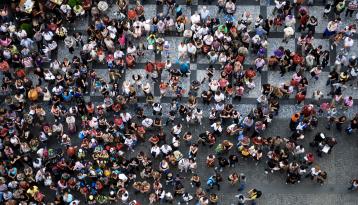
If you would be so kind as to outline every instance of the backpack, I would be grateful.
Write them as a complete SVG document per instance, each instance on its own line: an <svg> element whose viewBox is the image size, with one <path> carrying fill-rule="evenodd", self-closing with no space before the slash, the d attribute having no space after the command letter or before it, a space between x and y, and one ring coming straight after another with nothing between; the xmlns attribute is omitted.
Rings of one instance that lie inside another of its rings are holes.
<svg viewBox="0 0 358 205"><path fill-rule="evenodd" d="M261 197L262 196L262 192L261 191L257 191L256 197L257 199Z"/></svg>

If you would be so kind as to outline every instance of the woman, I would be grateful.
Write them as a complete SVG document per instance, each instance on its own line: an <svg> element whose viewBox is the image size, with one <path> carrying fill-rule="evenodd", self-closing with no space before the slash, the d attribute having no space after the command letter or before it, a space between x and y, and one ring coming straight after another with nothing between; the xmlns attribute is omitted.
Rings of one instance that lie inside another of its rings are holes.
<svg viewBox="0 0 358 205"><path fill-rule="evenodd" d="M317 80L318 81L320 75L322 71L322 69L320 65L317 66L310 70L311 78L311 79L314 78L316 83Z"/></svg>
<svg viewBox="0 0 358 205"><path fill-rule="evenodd" d="M308 21L307 23L308 33L309 31L312 35L315 34L315 29L318 24L318 21L316 17L315 16L311 16Z"/></svg>
<svg viewBox="0 0 358 205"><path fill-rule="evenodd" d="M69 133L70 134L74 134L76 131L75 117L72 115L70 115L66 117L66 121Z"/></svg>
<svg viewBox="0 0 358 205"><path fill-rule="evenodd" d="M239 177L237 173L235 172L233 173L228 176L228 180L231 185L235 185L239 180Z"/></svg>
<svg viewBox="0 0 358 205"><path fill-rule="evenodd" d="M335 21L330 21L327 26L323 34L323 37L329 37L335 34L336 34L336 32L338 28L339 24L338 26L338 20L333 20Z"/></svg>

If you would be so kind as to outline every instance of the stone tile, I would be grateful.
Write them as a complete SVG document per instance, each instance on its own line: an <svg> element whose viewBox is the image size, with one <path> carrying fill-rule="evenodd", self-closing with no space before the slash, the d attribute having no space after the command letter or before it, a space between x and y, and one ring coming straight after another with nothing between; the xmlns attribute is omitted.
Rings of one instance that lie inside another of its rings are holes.
<svg viewBox="0 0 358 205"><path fill-rule="evenodd" d="M95 69L95 71L97 75L97 77L104 79L105 82L109 82L109 78L108 71L107 69ZM102 96L102 95L98 89L95 89L93 80L92 82L88 83L90 84L91 92L93 96Z"/></svg>
<svg viewBox="0 0 358 205"><path fill-rule="evenodd" d="M249 26L248 29L249 31L254 29L254 22L256 18L260 15L260 6L246 6L238 5L236 11L234 15L236 20L238 20L242 19L242 14L243 16L244 12L248 12L251 13L252 17L252 22Z"/></svg>
<svg viewBox="0 0 358 205"><path fill-rule="evenodd" d="M341 16L342 22L342 27L344 26L353 25L351 24L356 24L355 16L357 14L355 13L354 12L352 17L347 16L349 17L346 17L345 15L345 11L341 14L340 18Z"/></svg>
<svg viewBox="0 0 358 205"><path fill-rule="evenodd" d="M178 58L178 46L183 40L183 38L181 37L166 37L165 40L169 42L170 46L169 57L170 55L169 59L172 61L170 62L176 62ZM190 59L188 58L184 59L186 60Z"/></svg>
<svg viewBox="0 0 358 205"><path fill-rule="evenodd" d="M154 17L156 15L157 15L156 5L154 4L147 4L149 5L145 5L145 11L144 13L145 19L150 19Z"/></svg>
<svg viewBox="0 0 358 205"><path fill-rule="evenodd" d="M324 95L326 95L328 94L330 90L329 86L326 86L326 83L328 78L329 72L322 72L319 78L319 80L311 79L310 74L307 73L306 78L308 79L309 83L307 91L307 97L312 97L313 92L317 90L318 90L322 91Z"/></svg>
<svg viewBox="0 0 358 205"><path fill-rule="evenodd" d="M251 45L250 45L249 54L245 56L244 66L245 65L254 65L254 61L255 61L257 57L257 53L252 53L250 50L251 49Z"/></svg>
<svg viewBox="0 0 358 205"><path fill-rule="evenodd" d="M197 64L194 63L190 63L190 70L197 70Z"/></svg>
<svg viewBox="0 0 358 205"><path fill-rule="evenodd" d="M351 48L349 52L349 56L353 56L353 55L357 57L358 55L358 48L357 44L358 46L358 42L355 38L354 43L354 44Z"/></svg>
<svg viewBox="0 0 358 205"><path fill-rule="evenodd" d="M205 70L197 70L196 73L197 76L196 79L197 80L200 82L205 78L207 78L207 71ZM209 83L207 79L205 81L200 87L198 91L199 96L203 91L205 91L209 90L209 88L208 83L209 85ZM212 80L219 80L221 71L219 70L214 70L214 74Z"/></svg>
<svg viewBox="0 0 358 205"><path fill-rule="evenodd" d="M282 78L279 71L269 71L268 74L268 83L270 83L272 85L278 86L283 83L288 82L290 82L291 78L293 74L293 72L290 72L286 73Z"/></svg>
<svg viewBox="0 0 358 205"><path fill-rule="evenodd" d="M316 157L316 163L324 170L328 172L328 179L325 185L321 186L305 178L300 184L292 186L284 184L285 174L279 173L265 175L263 172L266 166L264 159L257 167L251 160L240 160L239 164L235 169L227 168L222 174L224 179L233 171L245 173L248 179L246 191L252 188L257 188L263 191L263 195L257 202L261 204L279 204L302 205L317 204L334 205L338 204L351 205L356 205L358 198L356 194L345 193L350 179L356 177L357 164L354 159L358 157L357 150L358 144L354 136L348 136L333 129L329 131L324 128L326 122L323 117L315 131L306 131L304 140L300 141L307 151L314 152L314 150L307 145L318 131L322 131L331 136L336 136L338 143L330 155L326 155L321 158ZM288 120L292 113L299 111L299 108L293 105L282 104L279 113L263 134L263 138L278 135L285 137L289 135ZM205 158L209 153L214 153L214 149L200 147L198 159L198 173L204 182L210 175L214 173L214 169L208 169L205 164ZM237 187L233 187L223 181L221 190L218 194L220 198L219 204L229 205L237 203L237 199L232 196L237 194ZM197 70L198 66L196 63L191 63L191 69L196 75L181 79L181 84L185 90L189 90L190 82L194 79L201 81L206 74L205 70ZM236 17L240 16L245 11L249 11L253 14L253 18L257 17L260 11L260 6L242 6L249 4L255 4L256 2L245 2L238 0ZM287 44L281 42L281 38L271 38L269 41L268 56L280 45L294 52L295 48L293 39ZM289 81L293 73L287 73L282 79L278 71L268 71L268 82L274 85ZM321 19L323 7L314 6L309 8L310 14L319 17L318 33L322 33L329 20ZM194 125L186 126L183 131L191 131L196 139L201 132L211 129L207 118L201 126ZM328 74L323 72L319 81L313 84L311 80L307 96L310 97L314 89L320 89L326 94L325 82ZM170 59L175 64L177 57L177 46L182 41L182 37L164 37L170 41L172 47ZM154 91L154 85L151 79L146 79L144 70L137 67L139 69L127 70L125 79L133 82L131 76L138 73L142 75L143 83L150 82ZM145 18L151 18L157 14L155 1L145 0ZM245 117L255 107L255 103L249 104L235 103L234 107ZM58 58L61 62L64 57L72 59L73 55L69 54L67 48L60 41ZM99 76L108 81L108 71L105 65L95 64L95 68ZM255 80L257 87L244 97L256 98L259 94L261 85L260 74ZM96 105L103 102L103 98L97 93L93 95L84 97L86 102L93 100ZM88 25L88 20L78 20L75 24L76 31L85 29ZM138 62L144 63L148 60L155 60L154 52L148 51L144 57L139 58ZM216 0L212 0L212 5L207 5L211 15L218 16L222 20L223 14L217 15L217 8L214 4ZM322 45L324 50L329 48L328 40L315 38L314 46ZM344 96L351 95L358 99L358 92L349 87L343 91ZM191 8L184 5L185 0L177 0L177 3L184 6L183 13L188 16L192 13ZM215 104L205 105L199 103L198 107L204 110L204 117L208 118L208 110ZM136 151L142 151L149 153L148 143L141 143L136 147ZM348 117L352 117L354 113L358 112L358 104L345 113ZM106 13L112 18L117 7L113 4ZM342 13L342 24L346 25L354 22L354 18L346 19ZM151 117L151 108L140 102L140 107L145 107L145 114ZM162 103L164 118L169 111L169 103ZM149 204L146 196L138 195L136 199L145 204ZM198 57L198 63L208 63L207 57L202 55ZM251 63L256 56L249 54L246 60L246 65ZM350 55L358 55L358 46L351 49ZM184 183L186 190L193 194L194 191L188 183ZM163 72L162 80L168 81L169 77L168 72ZM179 149L185 156L188 148L182 145ZM267 13L270 18L273 6L268 6ZM216 69L214 79L219 79L220 71ZM208 89L207 80L199 90ZM269 0L260 0L260 5L265 6ZM133 42L137 45L139 41L147 42L144 37ZM168 133L171 126L167 126L163 129ZM36 78L30 73L30 78L36 82ZM134 108L130 106L128 110L133 114ZM133 157L136 153L128 153L128 157ZM158 167L158 163L155 159L153 167ZM131 0L130 8L134 6L135 1ZM183 174L186 179L190 178L190 174ZM75 55L79 54L80 49L76 48ZM167 96L176 96L170 91ZM198 0L193 0L194 5L198 4ZM236 142L234 138L229 138L232 142ZM155 101L159 101L159 97L155 97ZM141 90L138 95L143 96ZM198 5L199 10L203 5ZM237 153L233 148L232 153ZM185 99L181 103L186 104ZM45 109L49 112L49 106ZM341 48L340 44L337 49Z"/></svg>
<svg viewBox="0 0 358 205"><path fill-rule="evenodd" d="M184 16L190 19L190 17L192 14L192 10L190 6L184 5L179 5L182 7L182 11Z"/></svg>
<svg viewBox="0 0 358 205"><path fill-rule="evenodd" d="M58 59L61 61L65 58L69 59L71 61L74 55L80 56L79 53L80 55L80 50L79 48L75 48L75 50L73 54L70 53L68 49L65 45L63 41L62 41L58 43L58 47L57 58Z"/></svg>
<svg viewBox="0 0 358 205"><path fill-rule="evenodd" d="M190 77L180 77L180 79L179 86L180 86L186 91L184 95L182 96L186 97L188 96L188 92L190 88ZM163 72L161 77L162 81L167 82L169 82L170 74L167 72ZM175 91L169 88L165 96L174 97L176 96Z"/></svg>
<svg viewBox="0 0 358 205"><path fill-rule="evenodd" d="M139 63L145 63L149 61L154 62L155 60L155 54L154 52L150 50L146 50L145 53L145 55L141 57L137 58Z"/></svg>
<svg viewBox="0 0 358 205"><path fill-rule="evenodd" d="M265 6L270 5L270 0L260 0L260 4L261 6Z"/></svg>
<svg viewBox="0 0 358 205"><path fill-rule="evenodd" d="M273 52L278 48L281 46L285 48L285 49L289 49L291 51L295 51L296 49L295 43L295 39L291 38L288 43L286 43L282 42L282 38L268 38L268 49L267 55L269 56L273 55Z"/></svg>
<svg viewBox="0 0 358 205"><path fill-rule="evenodd" d="M144 70L140 69L127 69L126 71L125 80L131 82L131 84L134 84L135 81L132 78L133 75L137 75L137 74L141 76L142 78L141 83L142 81L142 84L150 83L151 87L151 91L153 94L154 90L154 84L153 80L149 77L150 78L146 78L146 74ZM138 95L140 96L144 96L144 93L143 93L141 88L139 88L136 86L134 86L136 89Z"/></svg>
<svg viewBox="0 0 358 205"><path fill-rule="evenodd" d="M117 13L119 10L118 6L115 4L111 4L113 5L109 6L108 10L106 12L106 16L107 14L109 18L112 19L116 19L117 17Z"/></svg>
<svg viewBox="0 0 358 205"><path fill-rule="evenodd" d="M73 32L74 31L78 31L78 30L82 31L86 31L89 25L89 17L87 16L83 16L80 18L76 18L75 23L73 23L77 26L70 26L66 28L69 28L69 30L72 30L71 28L73 28Z"/></svg>
<svg viewBox="0 0 358 205"><path fill-rule="evenodd" d="M330 42L326 39L321 39L315 38L312 44L314 48L315 47L319 47L317 46L322 45L323 50L330 50Z"/></svg>
<svg viewBox="0 0 358 205"><path fill-rule="evenodd" d="M261 95L261 75L259 74L257 74L257 76L254 80L255 85L256 87L252 90L251 90L243 96L245 97L256 98Z"/></svg>
<svg viewBox="0 0 358 205"><path fill-rule="evenodd" d="M130 42L138 48L139 44L142 43L143 43L146 49L145 51L144 49L144 56L137 58L137 62L141 63L145 63L149 61L154 61L155 59L155 52L153 50L149 50L147 49L148 45L147 41L145 36L140 37L142 38L134 39L130 40Z"/></svg>
<svg viewBox="0 0 358 205"><path fill-rule="evenodd" d="M310 15L314 15L317 19L318 20L318 24L316 28L316 33L323 33L328 23L328 19L324 18L323 19L324 7L320 6L309 6L308 8L307 6Z"/></svg>
<svg viewBox="0 0 358 205"><path fill-rule="evenodd" d="M205 6L210 12L210 14L208 15L213 16L217 16L218 11L218 7L216 5L199 5L197 11L200 12L203 8Z"/></svg>
<svg viewBox="0 0 358 205"><path fill-rule="evenodd" d="M238 111L238 113L239 111L241 115L246 116L256 107L256 105L244 104L234 104L233 107L234 105L234 109Z"/></svg>

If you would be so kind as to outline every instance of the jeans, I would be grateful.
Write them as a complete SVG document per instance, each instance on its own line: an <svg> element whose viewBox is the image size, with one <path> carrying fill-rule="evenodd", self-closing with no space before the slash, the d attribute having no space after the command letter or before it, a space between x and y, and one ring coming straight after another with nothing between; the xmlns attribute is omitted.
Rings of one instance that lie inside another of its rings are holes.
<svg viewBox="0 0 358 205"><path fill-rule="evenodd" d="M358 187L357 187L352 184L351 187L350 187L347 189L353 191L357 189Z"/></svg>

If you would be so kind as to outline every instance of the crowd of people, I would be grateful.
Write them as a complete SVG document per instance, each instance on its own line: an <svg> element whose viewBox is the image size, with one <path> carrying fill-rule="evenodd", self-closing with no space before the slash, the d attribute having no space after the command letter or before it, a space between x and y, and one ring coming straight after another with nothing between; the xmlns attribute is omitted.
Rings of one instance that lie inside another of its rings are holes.
<svg viewBox="0 0 358 205"><path fill-rule="evenodd" d="M132 205L166 203L188 204L194 202L198 205L221 204L220 184L229 182L238 192L235 203L242 205L249 202L255 204L263 194L257 187L246 187L246 175L233 169L243 160L253 161L255 165L265 162L265 174L279 172L286 177L286 184L295 184L306 178L323 185L329 177L329 170L325 171L316 162L315 158L330 154L337 143L335 138L326 134L324 130L317 130L309 148L304 146L306 130L315 130L320 119L327 119L325 127L349 134L356 133L358 128L358 114L349 117L346 113L354 107L354 96L344 94L346 89L357 89L358 60L351 50L355 43L356 24L345 23L355 15L358 19L358 0L335 0L326 4L323 18L330 19L324 32L316 29L319 23L317 13L310 13L308 8L315 0L273 1L267 3L274 5L273 14L254 16L248 11L235 15L239 6L235 0L206 1L217 5L217 13L213 14L205 5L190 16L184 15L185 8L174 0L156 0L164 12L148 14L143 0L131 5L127 0L108 1L82 0L5 1L0 10L0 60L2 104L0 111L0 203L8 205L23 204L101 204L119 202ZM284 136L265 136L265 130L280 112L280 100L294 96L298 112L292 114L288 126L292 132ZM281 46L268 53L268 35L277 31L284 33L283 43L294 41L296 32L300 33L295 51ZM291 80L278 85L267 83L256 87L255 78L263 72L271 72L279 70L281 76L292 75ZM200 59L207 59L208 65L205 76L191 82L189 90L185 89L184 82L191 78L190 64ZM234 106L253 89L261 89L255 108L246 114ZM316 89L311 96L307 96L309 86L322 79L321 74L325 71L330 71L326 85L330 87L330 93ZM314 42L318 33L332 43L328 49ZM161 55L161 60L138 64L139 60L152 54ZM196 159L203 149L211 149L203 165ZM89 26L83 31L72 29L77 23L89 19ZM106 68L109 81L95 71L93 64ZM166 39L168 35L182 37L180 45L173 45ZM198 170L198 166L205 166L213 173L206 179ZM62 59L57 58L60 45L64 45L69 54ZM125 78L126 71L141 68L143 72ZM107 12L109 7L116 7L118 11L111 19ZM95 94L100 94L100 103L85 98ZM192 189L188 189L183 175L189 176ZM352 180L350 190L358 188L357 180ZM164 105L160 100L170 96L171 102ZM160 96L154 96L155 86L159 86ZM200 133L187 129L197 125ZM336 59L331 59L334 49L337 53ZM253 57L253 62L248 62L248 56ZM165 80L163 72L170 76Z"/></svg>

